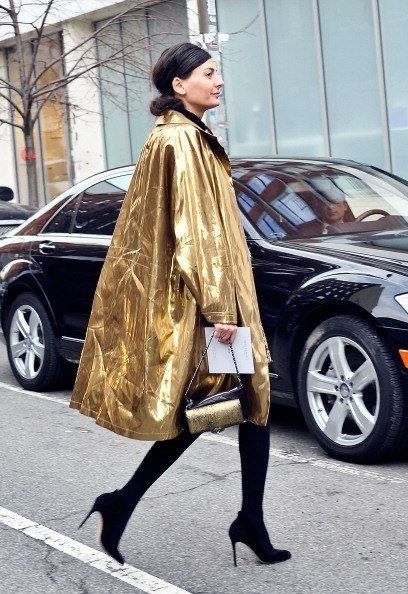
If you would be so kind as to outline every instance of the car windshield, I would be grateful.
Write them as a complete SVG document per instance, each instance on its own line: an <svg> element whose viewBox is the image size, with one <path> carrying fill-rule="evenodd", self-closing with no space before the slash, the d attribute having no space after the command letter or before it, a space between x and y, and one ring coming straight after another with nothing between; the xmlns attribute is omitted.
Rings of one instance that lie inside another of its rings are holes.
<svg viewBox="0 0 408 594"><path fill-rule="evenodd" d="M292 239L395 229L408 229L408 183L385 173L375 171L368 167L360 169L342 164L322 163L315 164L291 162L260 166L244 167L236 166L233 171L236 187L237 199L241 209L264 237L269 240L284 239Z"/></svg>

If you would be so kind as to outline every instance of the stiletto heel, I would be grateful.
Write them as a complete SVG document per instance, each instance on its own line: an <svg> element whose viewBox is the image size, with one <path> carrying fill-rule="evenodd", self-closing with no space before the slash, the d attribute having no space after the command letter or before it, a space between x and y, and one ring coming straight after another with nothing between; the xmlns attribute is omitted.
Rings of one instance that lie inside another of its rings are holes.
<svg viewBox="0 0 408 594"><path fill-rule="evenodd" d="M118 544L132 512L126 509L120 491L116 490L115 491L99 495L96 499L91 509L79 526L78 529L82 527L87 520L94 512L98 511L102 517L102 525L99 538L101 545L107 554L121 564L125 564L125 559L118 549Z"/></svg>
<svg viewBox="0 0 408 594"><path fill-rule="evenodd" d="M234 542L231 538L231 542L233 550L233 555L234 565L237 566L236 553L236 542Z"/></svg>
<svg viewBox="0 0 408 594"><path fill-rule="evenodd" d="M82 521L79 525L78 528L79 529L81 528L92 514L93 513L98 510L95 508L95 504L90 511Z"/></svg>
<svg viewBox="0 0 408 594"><path fill-rule="evenodd" d="M240 511L237 517L232 523L229 529L229 534L233 548L234 562L235 566L237 565L236 556L236 543L241 542L251 549L261 562L270 564L287 560L291 557L291 553L287 550L283 550L274 548L270 541L266 531L258 531L248 518Z"/></svg>

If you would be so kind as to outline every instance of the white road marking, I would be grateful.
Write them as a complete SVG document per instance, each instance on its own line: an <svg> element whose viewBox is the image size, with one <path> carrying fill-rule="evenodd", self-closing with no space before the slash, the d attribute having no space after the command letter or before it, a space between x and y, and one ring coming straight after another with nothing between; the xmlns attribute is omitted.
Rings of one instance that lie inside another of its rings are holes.
<svg viewBox="0 0 408 594"><path fill-rule="evenodd" d="M377 480L385 483L408 484L408 479L384 475L377 471L367 470L356 465L338 462L332 460L308 458L296 453L291 453L285 452L276 448L270 448L270 456L283 459L297 463L305 463L332 471ZM238 441L232 438L215 434L208 433L201 436L202 439L218 442L238 447Z"/></svg>
<svg viewBox="0 0 408 594"><path fill-rule="evenodd" d="M286 460L290 462L307 464L328 470L340 473L367 478L384 483L404 484L408 484L408 479L395 476L385 475L377 471L372 470L368 470L358 465L339 462L329 459L303 457L300 454L287 452L274 448L270 448L270 457ZM25 395L47 400L68 406L68 401L37 392L26 390L8 384L4 382L0 382L0 388L4 388ZM238 440L219 434L206 433L200 436L200 439L214 441L228 445L238 447Z"/></svg>
<svg viewBox="0 0 408 594"><path fill-rule="evenodd" d="M14 391L27 396L33 396L37 398L51 401L68 405L67 401L61 398L52 397L42 393L23 389L16 386L10 385L4 382L0 382L0 388L5 388L11 391Z"/></svg>
<svg viewBox="0 0 408 594"><path fill-rule="evenodd" d="M105 554L46 527L21 516L0 506L0 522L5 525L22 533L29 537L43 542L49 546L79 560L84 563L136 588L150 594L192 594L187 591L149 574L126 563L122 566Z"/></svg>

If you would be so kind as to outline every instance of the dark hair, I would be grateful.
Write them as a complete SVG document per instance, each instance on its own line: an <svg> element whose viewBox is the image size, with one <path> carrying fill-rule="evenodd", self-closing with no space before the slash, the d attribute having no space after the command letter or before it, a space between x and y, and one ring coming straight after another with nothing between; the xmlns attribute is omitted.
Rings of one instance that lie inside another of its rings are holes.
<svg viewBox="0 0 408 594"><path fill-rule="evenodd" d="M150 108L151 113L155 116L161 115L167 109L184 107L182 101L175 97L172 82L175 77L187 78L195 68L199 66L211 58L210 53L195 44L185 42L170 47L163 51L153 68L152 73L152 82L161 94L160 96L151 101Z"/></svg>

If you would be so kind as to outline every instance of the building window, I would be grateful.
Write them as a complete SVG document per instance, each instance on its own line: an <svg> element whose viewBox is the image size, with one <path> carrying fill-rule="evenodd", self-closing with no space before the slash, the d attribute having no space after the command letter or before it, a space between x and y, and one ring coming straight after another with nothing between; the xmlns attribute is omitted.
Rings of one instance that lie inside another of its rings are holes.
<svg viewBox="0 0 408 594"><path fill-rule="evenodd" d="M408 19L408 3L397 0L380 0L380 17L383 46L384 65L386 94L393 170L402 176L408 178L408 164L407 160L408 148L408 78L406 74L408 70L408 39L407 35Z"/></svg>
<svg viewBox="0 0 408 594"><path fill-rule="evenodd" d="M353 159L384 168L408 178L408 164L406 158L408 147L408 39L406 32L408 21L408 3L397 0L345 0L339 2L329 0L216 0L218 31L230 34L229 40L221 45L222 68L224 77L229 151L232 157L285 156L327 156Z"/></svg>
<svg viewBox="0 0 408 594"><path fill-rule="evenodd" d="M268 78L268 64L266 48L262 42L263 36L261 6L260 1L234 0L217 0L218 27L221 32L231 33L229 41L222 46L222 71L225 84L223 92L225 96L228 127L228 144L231 155L239 157L253 157L270 155L273 150L271 118L272 116L269 102L270 90ZM240 30L242 33L232 34Z"/></svg>
<svg viewBox="0 0 408 594"><path fill-rule="evenodd" d="M69 157L70 159L67 109L64 103L64 89L60 89L55 92L55 97L45 102L34 130L34 137L35 149L34 154L28 154L25 148L24 136L20 128L14 128L15 157L18 185L19 200L23 203L28 203L27 159L36 159L37 181L40 201L40 205L48 202L65 190L71 185ZM38 73L47 64L61 54L62 48L60 33L43 40L38 52L35 67ZM15 51L11 49L7 53L8 72L10 79L16 86L20 86L18 67ZM48 84L62 76L60 64L58 61L54 66L46 70L39 81ZM31 61L32 44L26 44L25 48L27 63ZM20 119L19 113L12 116Z"/></svg>
<svg viewBox="0 0 408 594"><path fill-rule="evenodd" d="M277 152L281 154L293 154L315 156L324 154L324 140L321 89L318 72L317 45L317 33L313 17L312 3L301 0L265 0L265 14L268 42L270 75L272 83L277 145Z"/></svg>
<svg viewBox="0 0 408 594"><path fill-rule="evenodd" d="M106 162L108 168L134 163L154 123L154 117L150 115L149 104L152 98L157 95L157 91L151 87L149 79L151 68L165 47L188 40L188 25L185 5L180 2L167 1L146 9L142 9L126 16L122 21L112 24L98 36L97 47L99 60L111 55L113 48L124 48L125 57L116 64L108 63L99 68ZM107 20L97 22L95 26L100 28Z"/></svg>
<svg viewBox="0 0 408 594"><path fill-rule="evenodd" d="M328 116L332 154L338 157L354 159L382 167L384 163L384 157L381 120L380 95L376 56L373 15L370 1L362 0L343 0L340 4L329 0L320 0L319 4L321 25L324 67L327 95Z"/></svg>

